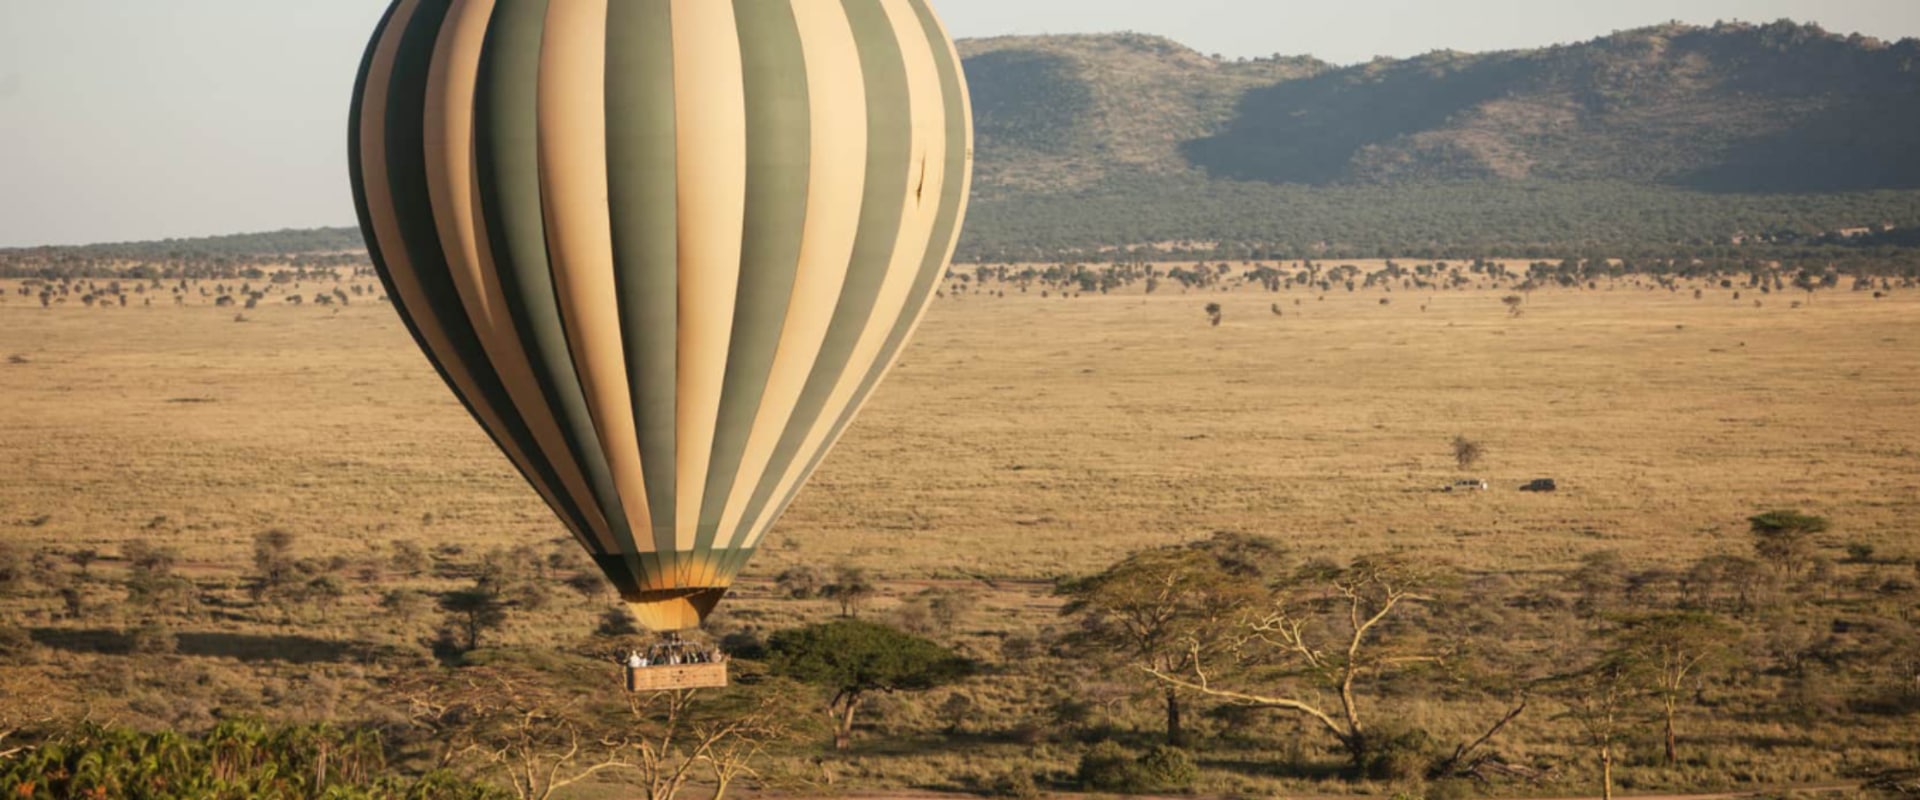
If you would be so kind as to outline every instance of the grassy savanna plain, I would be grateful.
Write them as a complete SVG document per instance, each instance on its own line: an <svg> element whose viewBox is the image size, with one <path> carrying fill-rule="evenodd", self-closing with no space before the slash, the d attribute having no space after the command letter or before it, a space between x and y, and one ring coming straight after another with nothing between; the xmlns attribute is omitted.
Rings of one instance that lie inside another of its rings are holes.
<svg viewBox="0 0 1920 800"><path fill-rule="evenodd" d="M812 739L776 750L763 785L786 791L980 788L1012 768L1065 776L1085 747L1015 732L1063 695L1097 699L1105 723L1151 742L1157 707L1137 680L1097 676L1047 659L1006 664L1004 643L1061 628L1052 580L1095 571L1140 548L1203 540L1223 530L1275 537L1302 559L1394 551L1455 568L1469 580L1468 602L1501 603L1489 585L1558 587L1587 554L1612 549L1637 568L1682 570L1703 555L1749 553L1747 516L1782 507L1831 518L1825 549L1869 545L1881 559L1842 568L1865 576L1910 574L1920 550L1920 291L1745 294L1682 281L1675 292L1629 277L1597 288L1534 290L1516 317L1501 302L1511 287L1424 291L1125 288L1103 296L993 284L943 295L890 378L749 567L717 626L765 632L833 616L832 603L783 598L771 578L790 567L865 567L884 592L864 613L879 618L928 587L964 590L979 602L944 639L996 666L957 690L877 699L854 752L825 759ZM93 547L105 557L83 574L61 562L45 567L88 589L88 612L71 618L52 591L28 591L0 606L41 645L38 657L0 667L0 717L21 721L80 718L199 729L218 717L393 722L378 687L405 670L436 669L389 653L420 649L437 621L380 609L380 594L397 586L440 592L458 585L457 570L408 574L386 567L398 541L418 544L453 566L496 548L565 549L562 529L440 383L390 310L370 298L328 308L271 302L242 311L188 292L186 304L45 307L0 281L0 535L27 551L57 555ZM1677 768L1659 768L1653 727L1637 725L1622 780L1630 788L1692 789L1831 781L1920 759L1912 715L1778 715L1779 686L1756 678L1686 717L1688 743L1704 752ZM1205 793L1392 791L1323 779L1340 759L1286 718L1262 717L1257 734L1198 719L1202 737L1232 739L1201 754ZM177 653L131 655L124 634L152 612L123 603L124 547L139 539L175 548L202 602L170 621ZM348 592L324 608L270 609L246 598L255 535L272 528L294 533L301 555L342 563ZM534 662L592 650L606 598L569 596L511 617L492 642L499 658ZM1588 760L1570 724L1544 699L1500 737L1509 758L1561 768L1556 794L1584 788ZM1470 738L1504 707L1503 698L1455 695L1372 699L1374 715L1424 727L1444 742ZM1458 435L1483 443L1486 459L1462 471L1448 445ZM1442 493L1440 486L1464 477L1490 480L1490 492ZM963 690L973 710L957 721L940 709ZM1519 493L1522 482L1556 478L1558 493ZM1221 304L1222 324L1209 325L1205 304ZM1279 759L1326 770L1270 768Z"/></svg>

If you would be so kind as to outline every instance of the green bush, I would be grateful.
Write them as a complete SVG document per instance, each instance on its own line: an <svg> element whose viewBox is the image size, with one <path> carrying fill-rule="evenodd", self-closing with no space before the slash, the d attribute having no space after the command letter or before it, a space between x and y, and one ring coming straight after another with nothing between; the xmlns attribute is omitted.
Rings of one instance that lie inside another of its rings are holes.
<svg viewBox="0 0 1920 800"><path fill-rule="evenodd" d="M1033 800L1040 797L1042 793L1029 770L1017 767L1006 773L995 777L987 788L990 796L1018 800Z"/></svg>
<svg viewBox="0 0 1920 800"><path fill-rule="evenodd" d="M1132 793L1144 791L1144 777L1134 756L1118 743L1108 740L1098 743L1082 756L1078 766L1077 777L1082 788L1087 790L1122 793Z"/></svg>
<svg viewBox="0 0 1920 800"><path fill-rule="evenodd" d="M1140 759L1139 765L1146 779L1152 784L1154 791L1189 789L1198 779L1199 771L1192 758L1185 750L1168 746L1156 746Z"/></svg>
<svg viewBox="0 0 1920 800"><path fill-rule="evenodd" d="M1100 742L1083 755L1079 763L1077 777L1082 788L1093 791L1127 794L1137 794L1183 790L1191 787L1198 778L1198 768L1186 752L1178 748L1158 746L1139 758L1115 741L1107 740Z"/></svg>
<svg viewBox="0 0 1920 800"><path fill-rule="evenodd" d="M273 728L247 721L229 721L198 737L167 731L152 733L86 724L68 733L52 737L34 751L0 762L0 796L15 798L117 797L162 800L196 798L265 798L271 800L405 798L409 800L489 800L503 795L491 787L439 773L412 782L391 775L380 737L369 729L343 730L326 726Z"/></svg>
<svg viewBox="0 0 1920 800"><path fill-rule="evenodd" d="M1434 762L1434 744L1431 736L1422 730L1409 728L1387 728L1368 732L1365 744L1365 755L1362 763L1365 778L1384 781L1409 781L1423 778Z"/></svg>
<svg viewBox="0 0 1920 800"><path fill-rule="evenodd" d="M1459 778L1450 778L1432 783L1427 786L1424 796L1425 800L1470 800L1479 796L1479 789L1471 780Z"/></svg>

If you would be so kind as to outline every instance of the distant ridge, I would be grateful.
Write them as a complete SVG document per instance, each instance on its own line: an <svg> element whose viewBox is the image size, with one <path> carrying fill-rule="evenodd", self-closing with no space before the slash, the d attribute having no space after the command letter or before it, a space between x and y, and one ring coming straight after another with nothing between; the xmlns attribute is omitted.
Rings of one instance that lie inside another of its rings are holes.
<svg viewBox="0 0 1920 800"><path fill-rule="evenodd" d="M49 246L0 248L0 260L17 260L35 258L66 258L143 261L270 258L296 254L332 253L364 250L365 245L358 227L326 227L307 229L286 229L269 232L231 234L215 236L68 246Z"/></svg>
<svg viewBox="0 0 1920 800"><path fill-rule="evenodd" d="M961 43L977 97L983 182L994 188L1026 187L1035 175L1084 183L1121 169L1168 173L1198 170L1212 177L1314 185L1452 180L1626 180L1716 191L1806 192L1920 188L1920 148L1912 145L1920 114L1920 41L1885 42L1785 21L1764 25L1728 23L1709 28L1672 24L1617 33L1580 44L1483 54L1444 52L1337 68L1307 57L1220 62L1165 39L1141 35L1006 37Z"/></svg>

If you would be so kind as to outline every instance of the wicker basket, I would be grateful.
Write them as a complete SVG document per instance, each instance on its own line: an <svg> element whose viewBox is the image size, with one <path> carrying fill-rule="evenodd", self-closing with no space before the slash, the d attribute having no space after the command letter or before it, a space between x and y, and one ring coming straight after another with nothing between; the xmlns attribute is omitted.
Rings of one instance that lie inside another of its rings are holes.
<svg viewBox="0 0 1920 800"><path fill-rule="evenodd" d="M725 688L728 684L728 674L726 662L653 666L638 668L626 668L626 687L629 692L652 692L702 688Z"/></svg>

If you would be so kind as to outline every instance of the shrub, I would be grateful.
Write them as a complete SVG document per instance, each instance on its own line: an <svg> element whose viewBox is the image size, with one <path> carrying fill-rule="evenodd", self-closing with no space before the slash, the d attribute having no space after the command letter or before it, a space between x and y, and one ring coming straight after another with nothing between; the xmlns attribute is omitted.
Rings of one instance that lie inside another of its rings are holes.
<svg viewBox="0 0 1920 800"><path fill-rule="evenodd" d="M1364 777L1385 781L1409 781L1423 778L1433 764L1433 739L1425 731L1411 728L1386 728L1368 733L1365 740Z"/></svg>
<svg viewBox="0 0 1920 800"><path fill-rule="evenodd" d="M25 591L29 566L26 557L18 547L8 542L0 541L0 597Z"/></svg>
<svg viewBox="0 0 1920 800"><path fill-rule="evenodd" d="M1144 778L1135 757L1119 744L1110 740L1104 740L1093 746L1079 761L1076 776L1081 788L1092 791L1123 793L1133 793L1145 791Z"/></svg>
<svg viewBox="0 0 1920 800"><path fill-rule="evenodd" d="M99 556L98 550L93 548L81 548L66 555L67 560L75 565L83 575L87 574L91 564L98 560Z"/></svg>
<svg viewBox="0 0 1920 800"><path fill-rule="evenodd" d="M1007 635L1002 641L1000 648L1000 656L1003 661L1011 663L1017 663L1031 660L1041 653L1041 649L1034 637L1023 634L1016 633Z"/></svg>
<svg viewBox="0 0 1920 800"><path fill-rule="evenodd" d="M975 715L975 702L971 696L963 692L953 692L939 707L938 712L949 734L956 734L962 732Z"/></svg>
<svg viewBox="0 0 1920 800"><path fill-rule="evenodd" d="M134 571L154 576L162 576L169 575L178 560L178 552L171 548L156 545L149 540L142 538L127 542L122 549L123 555Z"/></svg>
<svg viewBox="0 0 1920 800"><path fill-rule="evenodd" d="M628 609L622 605L621 607L610 608L603 613L599 624L595 631L595 635L603 637L618 637L638 635L640 631Z"/></svg>
<svg viewBox="0 0 1920 800"><path fill-rule="evenodd" d="M727 633L719 638L718 645L722 651L734 658L754 660L764 660L767 652L765 642L757 632L750 630L738 630Z"/></svg>
<svg viewBox="0 0 1920 800"><path fill-rule="evenodd" d="M1425 800L1472 800L1480 795L1479 789L1472 780L1457 778L1452 778L1434 782L1428 785L1424 794Z"/></svg>
<svg viewBox="0 0 1920 800"><path fill-rule="evenodd" d="M424 550L415 542L404 540L395 540L392 544L393 553L390 560L390 566L394 571L410 576L419 576L430 566L430 559Z"/></svg>
<svg viewBox="0 0 1920 800"><path fill-rule="evenodd" d="M10 624L0 624L0 664L19 664L32 662L37 656L37 644L26 629Z"/></svg>
<svg viewBox="0 0 1920 800"><path fill-rule="evenodd" d="M1116 742L1106 740L1100 742L1083 755L1078 766L1077 777L1082 788L1094 791L1128 794L1135 794L1184 790L1191 787L1198 779L1198 768L1184 750L1160 745L1137 758Z"/></svg>
<svg viewBox="0 0 1920 800"><path fill-rule="evenodd" d="M76 586L65 586L58 589L58 594L62 601L67 617L76 620L83 619L89 606L85 594Z"/></svg>
<svg viewBox="0 0 1920 800"><path fill-rule="evenodd" d="M1154 747L1140 759L1139 764L1142 773L1154 791L1184 790L1191 787L1199 778L1199 771L1189 754L1183 749L1163 745Z"/></svg>
<svg viewBox="0 0 1920 800"><path fill-rule="evenodd" d="M607 590L607 579L601 576L596 568L589 568L565 577L563 583L583 600L590 602Z"/></svg>
<svg viewBox="0 0 1920 800"><path fill-rule="evenodd" d="M518 583L509 593L510 599L515 606L522 610L536 612L550 605L552 598L552 591L544 581L531 580Z"/></svg>
<svg viewBox="0 0 1920 800"><path fill-rule="evenodd" d="M136 654L151 655L164 655L176 653L178 646L178 639L168 627L162 623L156 621L146 623L130 632L129 638L131 651Z"/></svg>
<svg viewBox="0 0 1920 800"><path fill-rule="evenodd" d="M1456 436L1451 443L1452 453L1458 467L1463 470L1471 468L1485 456L1485 450L1483 445L1464 436Z"/></svg>
<svg viewBox="0 0 1920 800"><path fill-rule="evenodd" d="M800 600L811 599L819 594L827 580L816 569L806 566L797 566L788 569L779 574L776 579L776 585L790 598Z"/></svg>
<svg viewBox="0 0 1920 800"><path fill-rule="evenodd" d="M987 788L990 796L1004 798L1013 798L1017 800L1032 800L1043 795L1034 779L1031 772L1023 768L1016 767L1010 771L995 777Z"/></svg>

